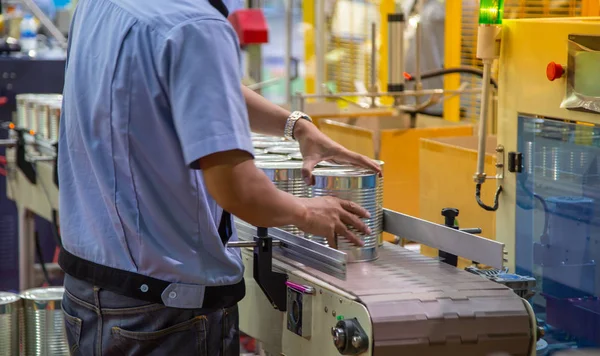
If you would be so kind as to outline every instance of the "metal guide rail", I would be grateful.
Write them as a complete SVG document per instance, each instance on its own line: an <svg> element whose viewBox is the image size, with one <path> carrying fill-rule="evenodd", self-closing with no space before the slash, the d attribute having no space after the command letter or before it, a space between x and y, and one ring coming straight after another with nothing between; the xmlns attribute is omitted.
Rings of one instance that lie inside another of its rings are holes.
<svg viewBox="0 0 600 356"><path fill-rule="evenodd" d="M469 233L430 222L384 208L383 221L384 231L450 253L497 268L503 268L504 256L504 244L477 236ZM341 279L345 279L347 259L346 253L336 250L276 228L270 228L267 236L278 242L273 251L277 255L286 257ZM236 218L238 233L241 240L251 241L255 239L257 231L255 227ZM231 242L229 247L252 247L255 245L241 244L237 242Z"/></svg>

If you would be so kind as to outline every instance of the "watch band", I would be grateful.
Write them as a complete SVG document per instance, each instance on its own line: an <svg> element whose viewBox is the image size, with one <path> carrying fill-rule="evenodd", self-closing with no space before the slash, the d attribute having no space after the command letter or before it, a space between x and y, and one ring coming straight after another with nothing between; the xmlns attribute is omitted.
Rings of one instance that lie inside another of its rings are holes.
<svg viewBox="0 0 600 356"><path fill-rule="evenodd" d="M300 111L293 111L289 116L286 122L286 124L284 130L284 136L286 139L294 141L295 139L293 134L295 125L296 124L298 120L303 119L307 120L312 123L312 119L306 114Z"/></svg>

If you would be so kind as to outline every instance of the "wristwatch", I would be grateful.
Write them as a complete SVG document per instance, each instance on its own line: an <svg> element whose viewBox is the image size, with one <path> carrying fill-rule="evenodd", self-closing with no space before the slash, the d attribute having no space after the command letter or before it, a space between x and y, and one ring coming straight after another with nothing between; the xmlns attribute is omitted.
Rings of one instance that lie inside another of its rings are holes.
<svg viewBox="0 0 600 356"><path fill-rule="evenodd" d="M294 134L294 128L298 120L303 119L307 120L312 123L312 119L306 114L300 111L293 111L287 119L284 130L284 137L289 140L295 141Z"/></svg>

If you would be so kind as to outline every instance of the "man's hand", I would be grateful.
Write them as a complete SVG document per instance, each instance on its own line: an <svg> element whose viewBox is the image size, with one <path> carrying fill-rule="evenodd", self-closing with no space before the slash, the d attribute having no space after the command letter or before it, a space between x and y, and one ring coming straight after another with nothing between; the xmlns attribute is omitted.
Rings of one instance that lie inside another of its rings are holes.
<svg viewBox="0 0 600 356"><path fill-rule="evenodd" d="M325 161L329 161L363 167L381 174L380 166L372 160L367 157L351 151L345 148L332 140L311 123L306 120L301 119L296 122L294 129L294 138L298 141L303 158L303 168L302 173L306 183L310 185L314 185L314 180L312 173L315 166L320 162Z"/></svg>
<svg viewBox="0 0 600 356"><path fill-rule="evenodd" d="M346 226L350 226L362 233L370 235L372 231L359 219L371 217L367 211L355 203L328 196L328 197L307 198L301 199L307 213L303 221L296 226L303 231L318 236L327 238L329 246L336 248L336 235L344 237L357 246L363 246L361 240Z"/></svg>

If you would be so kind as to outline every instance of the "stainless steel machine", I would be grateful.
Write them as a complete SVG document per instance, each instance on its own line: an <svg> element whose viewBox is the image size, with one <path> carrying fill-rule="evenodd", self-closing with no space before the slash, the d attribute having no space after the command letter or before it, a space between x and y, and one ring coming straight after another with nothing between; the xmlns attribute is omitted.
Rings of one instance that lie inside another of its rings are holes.
<svg viewBox="0 0 600 356"><path fill-rule="evenodd" d="M538 337L537 326L530 305L510 288L393 244L384 243L375 262L347 263L347 254L277 229L258 229L241 221L236 221L240 239L248 241L233 242L230 246L250 247L243 250L247 295L240 305L240 327L243 332L261 341L267 354L292 356L297 355L488 355L503 352L510 355L535 355L535 345ZM437 247L451 254L456 254L491 266L502 267L504 258L504 245L452 228L428 222L384 209L383 231Z"/></svg>

